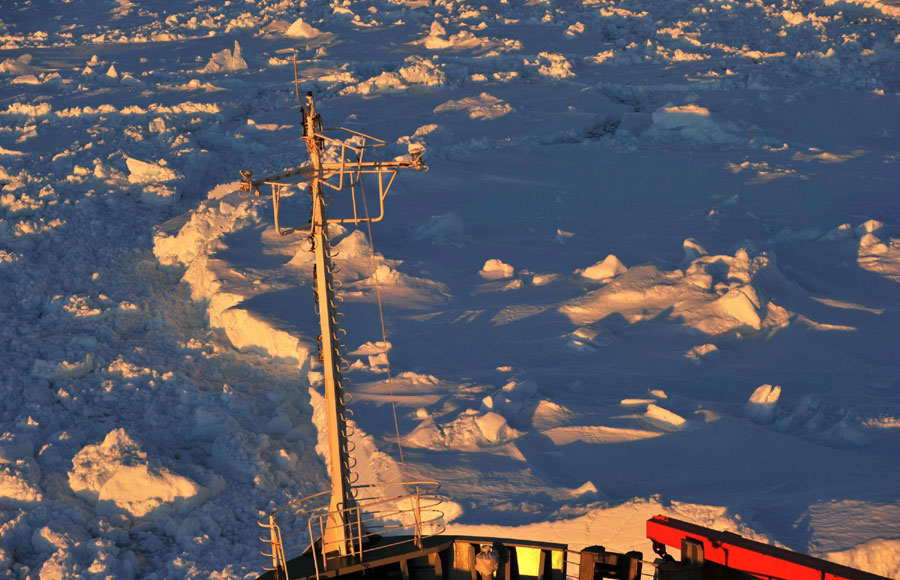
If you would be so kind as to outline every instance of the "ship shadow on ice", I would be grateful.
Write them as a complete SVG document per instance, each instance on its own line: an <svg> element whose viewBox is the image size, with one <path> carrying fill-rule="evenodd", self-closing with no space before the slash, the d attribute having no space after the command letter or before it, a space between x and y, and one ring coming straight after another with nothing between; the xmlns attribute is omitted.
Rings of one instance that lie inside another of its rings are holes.
<svg viewBox="0 0 900 580"><path fill-rule="evenodd" d="M298 235L281 239L275 234L271 224L264 222L253 227L241 228L227 234L222 237L224 247L211 255L211 258L222 260L230 264L251 266L254 271L275 270L286 265L293 258L292 247L297 244ZM292 224L300 220L295 216L290 216ZM308 207L300 211L308 212ZM283 203L282 208L288 205Z"/></svg>

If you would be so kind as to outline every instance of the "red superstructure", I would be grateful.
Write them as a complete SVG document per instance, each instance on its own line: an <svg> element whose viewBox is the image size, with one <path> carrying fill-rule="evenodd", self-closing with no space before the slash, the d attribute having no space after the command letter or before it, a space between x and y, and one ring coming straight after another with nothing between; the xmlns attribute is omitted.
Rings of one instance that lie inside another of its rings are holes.
<svg viewBox="0 0 900 580"><path fill-rule="evenodd" d="M838 564L744 538L737 534L714 530L672 518L659 515L647 520L647 537L653 541L654 551L666 559L665 546L675 547L681 550L681 562L672 562L672 578L705 578L711 575L685 575L685 567L693 567L699 571L705 568L722 567L745 576L776 580L887 580L883 577L844 566ZM665 565L658 568L659 578L666 578Z"/></svg>

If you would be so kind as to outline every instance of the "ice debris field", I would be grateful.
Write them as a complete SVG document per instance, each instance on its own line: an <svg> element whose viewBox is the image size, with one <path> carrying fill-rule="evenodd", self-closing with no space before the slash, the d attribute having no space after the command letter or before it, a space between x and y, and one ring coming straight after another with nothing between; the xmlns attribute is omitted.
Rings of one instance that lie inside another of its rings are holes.
<svg viewBox="0 0 900 580"><path fill-rule="evenodd" d="M254 0L171 2L159 0L3 0L0 23L0 579L254 579L262 569L257 518L271 508L329 486L321 453L321 395L310 255L301 235L277 236L270 197L243 199L237 192L238 169L264 175L306 161L293 82L294 54L302 92L313 91L327 127L344 126L386 139L378 155L389 160L424 145L430 172L399 174L372 240L352 224L331 230L339 255L359 477L363 483L417 477L442 480L448 530L649 551L643 520L660 512L900 579L900 5L894 0ZM302 228L308 218L308 197L300 192L281 200L282 223ZM396 404L406 468L400 467L390 401ZM375 282L383 297L388 341L380 336Z"/></svg>

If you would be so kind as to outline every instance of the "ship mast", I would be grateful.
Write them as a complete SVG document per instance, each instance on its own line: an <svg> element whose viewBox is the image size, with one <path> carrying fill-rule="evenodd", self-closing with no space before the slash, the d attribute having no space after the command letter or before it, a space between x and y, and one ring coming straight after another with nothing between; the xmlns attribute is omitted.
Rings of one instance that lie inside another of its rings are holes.
<svg viewBox="0 0 900 580"><path fill-rule="evenodd" d="M348 443L339 348L334 291L332 276L331 248L328 241L326 207L321 184L322 172L321 154L325 145L322 139L317 137L317 125L321 128L321 118L316 112L312 95L307 95L307 104L303 106L304 138L310 158L311 179L309 189L312 200L311 238L315 256L315 285L321 333L319 338L321 350L320 359L323 365L331 484L332 488L328 521L323 542L331 549L337 549L341 555L354 553L356 548L352 543L352 538L359 536L359 531L351 529L353 524L348 517L355 505L351 487Z"/></svg>
<svg viewBox="0 0 900 580"><path fill-rule="evenodd" d="M360 554L365 534L361 524L360 509L354 497L344 397L344 382L341 371L340 340L341 333L337 324L331 247L328 236L328 223L352 223L356 225L380 221L384 216L384 201L398 170L405 168L427 171L421 149L411 152L409 160L391 161L364 161L365 152L372 148L384 146L385 142L365 134L341 127L337 128L351 135L350 139L342 141L325 136L321 116L317 113L312 93L307 93L305 103L301 103L303 136L310 159L309 163L260 179L253 179L251 172L242 171L241 190L259 195L260 185L270 185L272 189L275 226L278 233L284 235L298 231L294 228L282 229L279 223L279 200L283 190L299 185L293 178L307 179L312 203L310 224L308 234L315 257L314 276L320 327L320 359L323 367L327 422L329 468L332 488L321 548L324 553L337 553L342 556ZM325 187L337 192L349 189L352 215L329 217L326 212L330 197L325 195ZM367 174L377 175L379 216L370 215L361 181L362 176ZM339 148L340 161L327 162L322 159L326 143Z"/></svg>

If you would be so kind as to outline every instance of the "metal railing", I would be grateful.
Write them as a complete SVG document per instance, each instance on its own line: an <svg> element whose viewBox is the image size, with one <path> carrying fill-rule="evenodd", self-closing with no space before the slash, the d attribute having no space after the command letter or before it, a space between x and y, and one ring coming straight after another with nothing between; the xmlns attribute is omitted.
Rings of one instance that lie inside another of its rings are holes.
<svg viewBox="0 0 900 580"><path fill-rule="evenodd" d="M268 559L264 569L276 571L276 578L289 580L288 561L309 551L314 561L316 576L328 569L330 554L340 549L324 540L325 527L332 521L351 528L351 554L359 563L376 556L379 550L409 542L421 549L423 539L443 533L443 514L438 508L444 498L437 494L439 483L431 481L413 481L392 483L353 486L357 505L345 509L329 511L330 490L296 500L271 512L258 522L261 527L267 529L269 533L259 538L267 547L260 553ZM392 537L407 531L408 536ZM382 539L378 542L369 542L377 537Z"/></svg>
<svg viewBox="0 0 900 580"><path fill-rule="evenodd" d="M286 190L297 187L308 179L318 179L321 184L335 191L340 191L349 186L351 198L352 217L348 216L328 219L328 223L345 223L378 222L384 218L384 202L399 169L410 168L420 171L428 170L422 158L422 151L412 154L408 161L364 161L365 151L387 145L382 140L345 127L332 129L350 134L349 138L342 140L329 137L317 132L314 137L332 147L339 149L339 162L321 162L318 170L307 163L257 180L252 179L252 172L242 171L241 190L259 196L259 186L270 185L272 193L274 218L276 231L282 236L303 230L292 227L282 229L279 218L281 197ZM378 185L378 216L361 215L359 204L365 194L361 179L364 174L376 174Z"/></svg>
<svg viewBox="0 0 900 580"><path fill-rule="evenodd" d="M567 549L563 555L565 563L565 578L568 580L580 580L581 558L580 551L569 549Z"/></svg>

